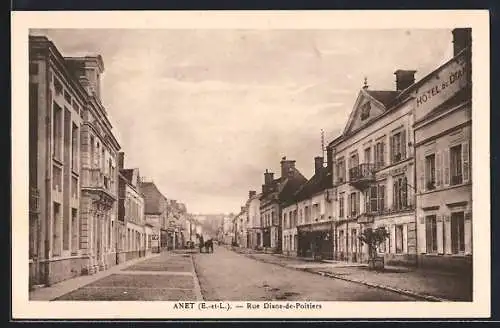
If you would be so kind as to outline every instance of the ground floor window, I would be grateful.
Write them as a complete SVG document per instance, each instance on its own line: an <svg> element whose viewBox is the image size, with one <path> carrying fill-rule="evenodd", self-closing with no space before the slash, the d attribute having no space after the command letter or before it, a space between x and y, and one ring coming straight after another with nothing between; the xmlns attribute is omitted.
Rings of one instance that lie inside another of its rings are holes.
<svg viewBox="0 0 500 328"><path fill-rule="evenodd" d="M388 239L390 238L388 238L385 240L380 244L379 245L378 251L381 253L386 253L388 250ZM381 227L386 229L388 229L383 226Z"/></svg>
<svg viewBox="0 0 500 328"><path fill-rule="evenodd" d="M356 229L352 229L351 234L351 252L353 253L357 253L358 251L358 244L357 231Z"/></svg>
<svg viewBox="0 0 500 328"><path fill-rule="evenodd" d="M61 207L59 203L54 202L53 205L53 223L52 228L53 232L52 237L52 254L53 256L57 256L61 255L61 211L60 209Z"/></svg>
<svg viewBox="0 0 500 328"><path fill-rule="evenodd" d="M345 244L344 237L344 232L343 230L339 230L338 247L340 251L344 251L345 247L344 249L344 242Z"/></svg>
<svg viewBox="0 0 500 328"><path fill-rule="evenodd" d="M437 224L436 215L430 215L425 217L425 226L426 232L425 230L426 242L426 252L429 253L437 253Z"/></svg>
<svg viewBox="0 0 500 328"><path fill-rule="evenodd" d="M464 212L456 212L451 214L451 240L452 254L456 254L465 252L465 248L464 217Z"/></svg>
<svg viewBox="0 0 500 328"><path fill-rule="evenodd" d="M403 225L396 225L395 228L395 248L396 253L403 253L403 240L404 242L403 235Z"/></svg>

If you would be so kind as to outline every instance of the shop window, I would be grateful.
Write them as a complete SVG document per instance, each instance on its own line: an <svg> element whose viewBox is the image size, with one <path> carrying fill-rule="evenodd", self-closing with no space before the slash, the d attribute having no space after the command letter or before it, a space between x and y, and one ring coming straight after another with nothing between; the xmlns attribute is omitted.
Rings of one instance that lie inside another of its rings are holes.
<svg viewBox="0 0 500 328"><path fill-rule="evenodd" d="M426 216L425 220L426 236L426 252L429 253L437 253L437 224L436 215L428 215L430 216Z"/></svg>
<svg viewBox="0 0 500 328"><path fill-rule="evenodd" d="M463 253L465 250L465 246L464 223L464 212L456 212L451 214L451 239L452 253L454 254Z"/></svg>

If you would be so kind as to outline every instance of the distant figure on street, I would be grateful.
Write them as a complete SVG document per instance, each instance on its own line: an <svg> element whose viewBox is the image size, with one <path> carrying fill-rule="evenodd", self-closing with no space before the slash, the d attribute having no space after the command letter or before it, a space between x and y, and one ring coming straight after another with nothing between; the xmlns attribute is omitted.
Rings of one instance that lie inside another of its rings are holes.
<svg viewBox="0 0 500 328"><path fill-rule="evenodd" d="M207 252L213 253L214 249L213 244L213 239L212 238L208 239L205 243L205 247Z"/></svg>
<svg viewBox="0 0 500 328"><path fill-rule="evenodd" d="M203 253L203 248L205 245L204 240L202 235L200 235L198 236L199 240L199 247L200 253Z"/></svg>

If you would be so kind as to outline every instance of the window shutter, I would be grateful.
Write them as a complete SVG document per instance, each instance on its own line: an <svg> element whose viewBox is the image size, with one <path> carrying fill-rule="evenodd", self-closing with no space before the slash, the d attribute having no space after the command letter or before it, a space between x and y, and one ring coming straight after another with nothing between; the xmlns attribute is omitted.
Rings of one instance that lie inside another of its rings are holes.
<svg viewBox="0 0 500 328"><path fill-rule="evenodd" d="M407 148L406 141L406 129L404 129L401 133L401 160L406 159L406 152Z"/></svg>
<svg viewBox="0 0 500 328"><path fill-rule="evenodd" d="M417 161L417 172L418 176L419 190L421 191L425 191L426 189L426 166L425 157L424 159Z"/></svg>
<svg viewBox="0 0 500 328"><path fill-rule="evenodd" d="M430 220L425 219L425 237L426 253L431 253L432 251L432 228Z"/></svg>
<svg viewBox="0 0 500 328"><path fill-rule="evenodd" d="M396 227L395 225L391 225L390 230L390 242L391 248L390 253L396 253Z"/></svg>
<svg viewBox="0 0 500 328"><path fill-rule="evenodd" d="M443 173L444 177L443 180L443 185L445 186L449 186L450 184L450 152L449 148L446 148L443 152L443 156L442 160L443 164Z"/></svg>
<svg viewBox="0 0 500 328"><path fill-rule="evenodd" d="M462 171L463 179L463 183L468 183L470 179L470 154L469 141L462 143L462 167L463 165Z"/></svg>
<svg viewBox="0 0 500 328"><path fill-rule="evenodd" d="M444 217L438 215L436 218L436 227L437 233L436 231L437 239L437 250L439 254L443 254L444 252Z"/></svg>
<svg viewBox="0 0 500 328"><path fill-rule="evenodd" d="M387 149L385 141L382 141L381 146L381 156L382 156L381 161L381 165L383 168L387 162Z"/></svg>
<svg viewBox="0 0 500 328"><path fill-rule="evenodd" d="M401 203L403 207L406 207L408 204L408 189L407 178L405 175L402 180L402 184L401 189L402 189L401 196Z"/></svg>
<svg viewBox="0 0 500 328"><path fill-rule="evenodd" d="M442 181L442 177L441 160L441 152L436 152L435 157L435 173L436 187L438 187L441 185Z"/></svg>

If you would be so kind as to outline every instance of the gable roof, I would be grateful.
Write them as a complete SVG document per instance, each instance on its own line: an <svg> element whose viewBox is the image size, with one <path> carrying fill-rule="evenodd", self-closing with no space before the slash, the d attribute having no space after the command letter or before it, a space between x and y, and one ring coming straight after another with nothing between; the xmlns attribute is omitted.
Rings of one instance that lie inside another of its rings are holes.
<svg viewBox="0 0 500 328"><path fill-rule="evenodd" d="M329 172L328 167L322 167L319 171L298 189L294 196L296 201L299 201L307 199L320 192L332 187L333 183L332 176Z"/></svg>
<svg viewBox="0 0 500 328"><path fill-rule="evenodd" d="M400 92L399 91L379 90L365 90L369 95L378 101L383 104L386 109L390 108L395 102L396 99Z"/></svg>
<svg viewBox="0 0 500 328"><path fill-rule="evenodd" d="M162 213L165 207L164 203L166 199L154 183L155 182L140 182L140 190L143 195L145 203L145 214L155 214Z"/></svg>

